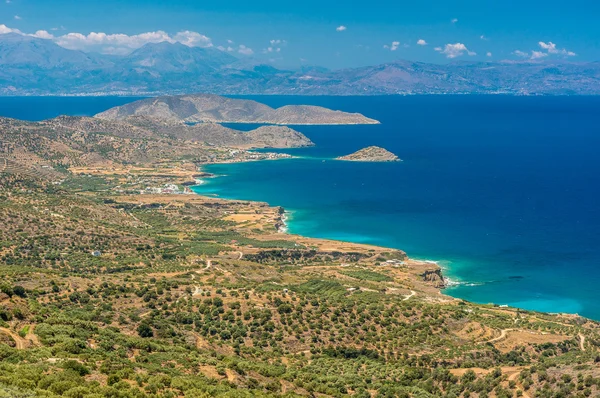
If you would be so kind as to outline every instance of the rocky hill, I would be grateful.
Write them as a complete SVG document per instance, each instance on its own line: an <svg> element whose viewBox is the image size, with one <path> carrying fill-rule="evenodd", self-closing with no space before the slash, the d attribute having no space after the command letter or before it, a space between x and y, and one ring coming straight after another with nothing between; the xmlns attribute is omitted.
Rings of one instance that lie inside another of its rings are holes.
<svg viewBox="0 0 600 398"><path fill-rule="evenodd" d="M336 158L337 160L350 161L373 162L384 162L401 161L396 155L389 151L383 148L375 146L369 146L371 147L364 148L354 153Z"/></svg>
<svg viewBox="0 0 600 398"><path fill-rule="evenodd" d="M276 109L252 100L235 99L209 94L194 94L196 95L167 96L140 100L99 113L95 117L108 120L119 120L134 116L143 116L170 121L230 123L261 123L283 125L322 124L378 124L376 120L370 119L358 113L348 113L315 106L304 106L290 105Z"/></svg>
<svg viewBox="0 0 600 398"><path fill-rule="evenodd" d="M139 117L124 121L115 121L84 117L61 117L40 122L28 122L6 118L0 118L0 157L29 166L86 166L115 163L120 164L153 163L165 158L169 159L186 157L209 158L214 150L232 148L246 149L255 148L283 148L309 146L313 144L307 137L287 127L279 126L271 126L246 132L230 129L214 123L203 123L191 126L181 123L162 122L154 119Z"/></svg>

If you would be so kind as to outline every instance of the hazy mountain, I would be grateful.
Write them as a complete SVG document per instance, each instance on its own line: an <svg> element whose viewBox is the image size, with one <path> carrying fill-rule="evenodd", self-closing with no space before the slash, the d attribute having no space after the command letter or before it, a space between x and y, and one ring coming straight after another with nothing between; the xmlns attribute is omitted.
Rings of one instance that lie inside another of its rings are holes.
<svg viewBox="0 0 600 398"><path fill-rule="evenodd" d="M179 43L160 42L162 43L151 43L147 44L124 57L122 65L127 68L137 69L139 71L147 71L151 73L197 73L208 72L218 70L227 65L237 61L237 58L225 52L212 48L189 47Z"/></svg>
<svg viewBox="0 0 600 398"><path fill-rule="evenodd" d="M457 62L443 65L404 61L398 61L374 66L336 70L314 67L306 67L296 71L282 70L248 58L240 59L226 52L213 48L193 48L177 43L148 44L124 56L109 56L65 49L50 41L14 34L0 35L0 95L129 94L180 94L192 92L202 92L222 94L280 94L337 95L467 93L553 94L600 94L600 62L582 63L524 61L516 62Z"/></svg>
<svg viewBox="0 0 600 398"><path fill-rule="evenodd" d="M11 67L23 67L39 69L56 69L73 67L81 69L97 68L107 66L111 64L106 57L96 54L89 54L79 51L69 50L59 46L52 41L24 36L14 33L0 35L0 65Z"/></svg>

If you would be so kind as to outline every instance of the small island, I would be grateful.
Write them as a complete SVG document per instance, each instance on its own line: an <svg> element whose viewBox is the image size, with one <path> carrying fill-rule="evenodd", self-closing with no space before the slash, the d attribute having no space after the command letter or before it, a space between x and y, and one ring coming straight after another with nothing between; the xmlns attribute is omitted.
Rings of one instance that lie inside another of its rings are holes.
<svg viewBox="0 0 600 398"><path fill-rule="evenodd" d="M191 123L252 123L276 125L343 125L366 124L379 124L379 121L369 118L359 113L350 113L317 106L305 105L290 105L274 108L252 100L232 98L211 94L189 94L191 95L167 96L152 98L147 98L109 109L96 115L96 118L113 121L126 119L131 117L140 116L163 120Z"/></svg>
<svg viewBox="0 0 600 398"><path fill-rule="evenodd" d="M360 150L356 152L345 156L337 157L336 160L350 161L373 162L390 162L401 161L401 159L397 156L391 152L383 148L375 146L370 146Z"/></svg>

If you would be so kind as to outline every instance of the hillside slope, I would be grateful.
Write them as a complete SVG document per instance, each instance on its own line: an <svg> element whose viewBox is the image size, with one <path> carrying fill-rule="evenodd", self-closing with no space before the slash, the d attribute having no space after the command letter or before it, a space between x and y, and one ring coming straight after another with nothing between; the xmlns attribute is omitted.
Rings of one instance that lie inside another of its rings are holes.
<svg viewBox="0 0 600 398"><path fill-rule="evenodd" d="M198 173L181 161L172 161L166 168L73 168L62 183L45 185L0 169L0 270L4 276L0 286L0 352L2 356L0 394L5 396L94 397L346 397L474 396L513 397L596 396L599 392L600 324L575 316L552 315L468 303L439 294L440 272L434 264L410 260L402 251L349 243L329 241L277 233L282 211L261 203L222 200L191 195L139 194L140 185L173 183L170 172L188 170L188 176Z"/></svg>
<svg viewBox="0 0 600 398"><path fill-rule="evenodd" d="M211 176L198 170L198 164L241 160L232 154L246 151L169 137L185 134L139 116L134 124L96 119L59 117L39 124L0 118L0 332L0 396L15 397L149 398L264 397L536 397L597 396L600 392L600 324L575 315L554 315L466 302L443 295L444 279L436 263L412 260L401 250L282 234L284 210L264 203L224 200L191 194L186 185ZM266 126L249 133L253 140L280 140L280 127Z"/></svg>
<svg viewBox="0 0 600 398"><path fill-rule="evenodd" d="M159 162L163 159L190 157L201 159L211 158L221 153L227 153L227 148L249 149L254 148L283 148L309 146L313 144L307 137L289 128L281 126L271 126L266 130L260 129L249 132L243 132L212 123L204 123L191 126L181 123L169 123L146 118L133 118L127 121L112 121L95 118L63 116L40 122L28 122L6 118L0 118L0 156L27 165L71 167L107 164L134 164Z"/></svg>

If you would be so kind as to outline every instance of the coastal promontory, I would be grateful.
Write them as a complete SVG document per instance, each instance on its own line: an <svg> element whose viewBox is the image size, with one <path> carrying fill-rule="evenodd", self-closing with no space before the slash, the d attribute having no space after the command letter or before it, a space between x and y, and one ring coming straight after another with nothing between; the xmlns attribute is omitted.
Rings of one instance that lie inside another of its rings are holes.
<svg viewBox="0 0 600 398"><path fill-rule="evenodd" d="M97 118L108 120L120 120L135 116L144 116L158 119L191 123L211 122L216 123L252 123L286 125L306 125L315 124L319 125L378 124L377 120L368 118L359 113L348 113L317 106L297 105L290 105L277 108L273 108L253 100L237 99L208 94L195 94L191 95L167 96L145 99L109 109L96 115Z"/></svg>
<svg viewBox="0 0 600 398"><path fill-rule="evenodd" d="M401 161L398 156L387 150L383 148L375 146L369 146L351 154L343 156L336 158L337 160L350 161L373 162L388 162Z"/></svg>

